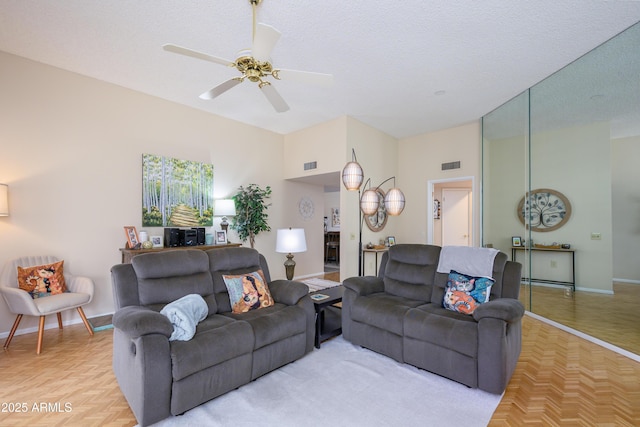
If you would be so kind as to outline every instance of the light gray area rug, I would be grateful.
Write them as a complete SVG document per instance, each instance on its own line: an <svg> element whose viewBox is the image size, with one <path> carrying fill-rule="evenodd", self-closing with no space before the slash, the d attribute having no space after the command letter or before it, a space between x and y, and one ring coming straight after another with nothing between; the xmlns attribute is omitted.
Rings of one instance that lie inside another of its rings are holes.
<svg viewBox="0 0 640 427"><path fill-rule="evenodd" d="M158 427L177 426L266 426L293 427L410 426L486 426L502 397L465 386L419 369L399 363L390 358L351 344L340 336L322 344L321 349L316 349L301 359L268 374L252 382L189 411L181 416L169 418L154 425Z"/></svg>

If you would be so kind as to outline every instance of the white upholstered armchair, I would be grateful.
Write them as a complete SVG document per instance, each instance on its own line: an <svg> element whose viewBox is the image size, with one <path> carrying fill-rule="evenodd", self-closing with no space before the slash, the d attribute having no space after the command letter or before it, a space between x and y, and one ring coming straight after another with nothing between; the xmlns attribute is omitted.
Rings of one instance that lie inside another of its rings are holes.
<svg viewBox="0 0 640 427"><path fill-rule="evenodd" d="M31 267L55 263L59 261L58 257L50 256L31 256L14 259L6 263L0 276L0 291L8 307L10 312L17 315L16 319L5 343L4 348L8 348L23 315L38 316L39 322L38 339L36 353L41 353L45 321L45 316L56 313L58 320L58 327L62 329L61 311L76 308L90 335L93 335L93 330L84 313L82 306L91 302L94 292L94 284L90 278L82 277L76 277L64 272L64 279L66 283L67 292L42 298L33 299L27 291L19 288L18 281L17 267Z"/></svg>

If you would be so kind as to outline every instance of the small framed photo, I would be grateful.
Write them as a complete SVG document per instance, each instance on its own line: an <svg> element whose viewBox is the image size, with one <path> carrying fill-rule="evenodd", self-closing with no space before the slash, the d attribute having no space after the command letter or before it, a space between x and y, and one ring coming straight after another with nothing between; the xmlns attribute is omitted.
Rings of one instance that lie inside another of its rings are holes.
<svg viewBox="0 0 640 427"><path fill-rule="evenodd" d="M154 235L152 236L150 236L150 240L153 244L153 248L161 248L164 246L163 237L164 236Z"/></svg>
<svg viewBox="0 0 640 427"><path fill-rule="evenodd" d="M137 231L135 226L125 226L124 228L127 239L127 248L128 248L132 249L140 246L140 243Z"/></svg>
<svg viewBox="0 0 640 427"><path fill-rule="evenodd" d="M386 239L388 239L388 246L390 247L395 245L396 243L395 238L394 236L390 236Z"/></svg>
<svg viewBox="0 0 640 427"><path fill-rule="evenodd" d="M513 236L512 239L512 246L515 247L521 247L522 245L522 240L520 236Z"/></svg>
<svg viewBox="0 0 640 427"><path fill-rule="evenodd" d="M217 230L215 233L215 244L218 245L225 245L228 243L227 238L227 234L226 230Z"/></svg>

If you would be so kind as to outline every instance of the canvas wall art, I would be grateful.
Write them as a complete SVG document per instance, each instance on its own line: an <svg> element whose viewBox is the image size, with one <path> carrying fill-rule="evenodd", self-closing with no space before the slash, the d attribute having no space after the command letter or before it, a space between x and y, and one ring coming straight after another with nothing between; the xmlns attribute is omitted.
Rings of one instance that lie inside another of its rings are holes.
<svg viewBox="0 0 640 427"><path fill-rule="evenodd" d="M142 209L142 227L200 227L213 225L213 165L199 162L178 159L148 154L143 154L142 164L143 182Z"/></svg>

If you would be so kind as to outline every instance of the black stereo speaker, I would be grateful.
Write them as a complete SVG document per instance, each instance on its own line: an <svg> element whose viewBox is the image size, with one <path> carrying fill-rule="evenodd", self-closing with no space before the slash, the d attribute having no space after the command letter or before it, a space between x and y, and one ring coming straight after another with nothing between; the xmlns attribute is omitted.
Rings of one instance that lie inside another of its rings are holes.
<svg viewBox="0 0 640 427"><path fill-rule="evenodd" d="M176 247L180 245L180 233L178 228L164 228L164 247Z"/></svg>
<svg viewBox="0 0 640 427"><path fill-rule="evenodd" d="M197 235L197 245L204 245L205 243L205 228L191 228L196 231Z"/></svg>

